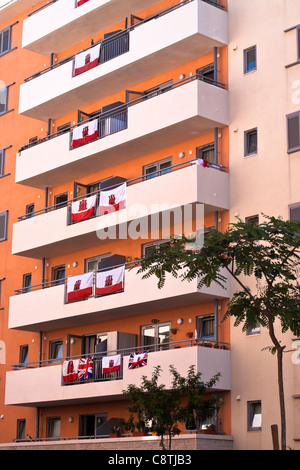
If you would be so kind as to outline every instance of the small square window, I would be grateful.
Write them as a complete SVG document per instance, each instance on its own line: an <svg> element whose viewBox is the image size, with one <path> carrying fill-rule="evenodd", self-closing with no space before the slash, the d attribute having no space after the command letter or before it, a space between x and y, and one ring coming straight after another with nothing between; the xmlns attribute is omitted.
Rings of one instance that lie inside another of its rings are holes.
<svg viewBox="0 0 300 470"><path fill-rule="evenodd" d="M257 431L261 430L262 424L262 412L261 401L250 401L252 402L248 402L248 431Z"/></svg>
<svg viewBox="0 0 300 470"><path fill-rule="evenodd" d="M257 154L258 147L257 136L257 129L251 129L253 130L246 131L245 134L245 156L248 156Z"/></svg>
<svg viewBox="0 0 300 470"><path fill-rule="evenodd" d="M23 275L23 293L29 292L31 289L31 283L32 277L31 273L27 273Z"/></svg>
<svg viewBox="0 0 300 470"><path fill-rule="evenodd" d="M7 234L8 216L8 211L5 211L0 213L0 242L3 241L5 241L7 238Z"/></svg>
<svg viewBox="0 0 300 470"><path fill-rule="evenodd" d="M256 46L254 46L245 50L244 51L244 72L245 74L253 71L257 69L257 63L256 50Z"/></svg>
<svg viewBox="0 0 300 470"><path fill-rule="evenodd" d="M2 114L6 112L7 111L8 95L8 87L4 87L0 89L0 114Z"/></svg>
<svg viewBox="0 0 300 470"><path fill-rule="evenodd" d="M68 200L68 193L65 193L55 196L55 208L58 209L67 206Z"/></svg>
<svg viewBox="0 0 300 470"><path fill-rule="evenodd" d="M0 55L3 54L11 49L11 29L10 27L0 31Z"/></svg>
<svg viewBox="0 0 300 470"><path fill-rule="evenodd" d="M20 347L20 364L28 364L28 345L23 345L21 346Z"/></svg>
<svg viewBox="0 0 300 470"><path fill-rule="evenodd" d="M245 222L246 224L257 225L259 224L259 215L252 215L254 216L249 216L245 218Z"/></svg>
<svg viewBox="0 0 300 470"><path fill-rule="evenodd" d="M34 203L30 204L29 203L26 207L26 218L29 218L33 216L34 214Z"/></svg>
<svg viewBox="0 0 300 470"><path fill-rule="evenodd" d="M300 204L298 205L296 205L289 208L289 219L292 220L300 220Z"/></svg>
<svg viewBox="0 0 300 470"><path fill-rule="evenodd" d="M288 152L292 152L300 150L300 113L299 111L297 112L287 116L287 150Z"/></svg>

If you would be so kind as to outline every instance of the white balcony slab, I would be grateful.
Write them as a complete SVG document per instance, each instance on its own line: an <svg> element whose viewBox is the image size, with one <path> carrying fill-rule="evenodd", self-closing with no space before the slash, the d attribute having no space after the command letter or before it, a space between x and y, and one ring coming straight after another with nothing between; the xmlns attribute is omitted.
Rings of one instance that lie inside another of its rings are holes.
<svg viewBox="0 0 300 470"><path fill-rule="evenodd" d="M87 3L75 8L75 0L60 0L40 11L26 19L23 24L23 30L22 47L41 54L50 56L51 53L59 53L91 37L96 34L113 26L125 20L126 16L140 12L144 8L141 4L141 0L90 0ZM146 7L150 7L160 2L162 0L147 0Z"/></svg>
<svg viewBox="0 0 300 470"><path fill-rule="evenodd" d="M128 108L128 124L127 128L77 148L70 150L70 134L66 133L24 150L17 156L15 181L18 183L39 188L52 187L62 184L66 181L77 180L84 176L132 159L193 138L198 135L205 134L212 131L216 127L221 128L228 125L229 121L228 91L200 80L193 80L176 87L164 93L133 105Z"/></svg>
<svg viewBox="0 0 300 470"><path fill-rule="evenodd" d="M26 116L46 121L57 118L72 112L76 109L84 109L84 107L115 93L132 87L154 76L165 72L211 52L214 47L221 47L227 44L227 12L223 11L200 0L195 0L190 3L165 15L137 27L130 32L129 43L129 51L73 78L73 61L68 62L22 84L20 88L19 113ZM54 6L64 2L57 2Z"/></svg>
<svg viewBox="0 0 300 470"><path fill-rule="evenodd" d="M169 209L174 209L182 221L187 214L187 207L193 207L196 203L204 204L203 214L207 215L215 211L229 210L229 174L218 170L194 164L185 168L168 173L127 187L127 197L126 208L114 213L98 216L78 223L68 224L70 208L66 207L41 214L18 222L13 225L12 254L41 259L61 255L88 247L97 246L106 241L101 234L105 230L109 231L111 237L121 237L124 233L129 237L134 223L139 219L149 231L154 229L155 215L164 213L163 225L170 224ZM148 238L148 234L141 233L142 237ZM50 226L56 229L48 230ZM191 229L185 232L191 233Z"/></svg>
<svg viewBox="0 0 300 470"><path fill-rule="evenodd" d="M37 290L10 297L9 316L8 328L29 331L46 331L78 325L96 323L101 321L169 309L213 301L216 298L223 299L229 297L229 278L224 288L214 283L209 288L205 287L198 289L199 279L188 282L184 282L171 276L167 276L165 286L159 290L157 286L157 278L142 279L142 274L137 274L138 268L125 270L124 291L119 293L98 297L91 297L80 302L66 303L66 285L60 285Z"/></svg>
<svg viewBox="0 0 300 470"><path fill-rule="evenodd" d="M180 374L186 376L190 365L195 365L195 370L202 373L202 380L207 381L218 372L222 373L213 390L224 391L230 390L230 351L206 348L197 346L178 349L173 349L165 351L149 353L148 365L135 370L128 369L128 356L124 357L123 378L119 380L61 386L61 365L56 365L45 367L6 372L5 405L37 406L54 406L94 402L116 399L122 397L122 391L130 384L140 385L143 374L150 378L155 367L160 365L163 371L163 380L166 387L171 387L172 377L169 373L169 366L173 364Z"/></svg>

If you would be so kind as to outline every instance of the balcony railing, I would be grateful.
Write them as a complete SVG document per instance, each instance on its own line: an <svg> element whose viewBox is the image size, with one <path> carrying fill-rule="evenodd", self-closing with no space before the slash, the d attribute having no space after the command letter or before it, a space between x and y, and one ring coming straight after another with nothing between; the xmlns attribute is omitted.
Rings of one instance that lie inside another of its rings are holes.
<svg viewBox="0 0 300 470"><path fill-rule="evenodd" d="M98 127L97 131L98 135L95 140L103 138L114 133L118 132L127 128L127 115L129 106L134 106L144 101L155 97L191 82L195 80L199 80L222 89L226 89L226 85L224 83L210 79L200 74L194 74L194 75L169 85L165 88L161 88L148 93L139 93L141 96L116 107L112 110L96 114L95 114L90 118L80 122L70 127L70 150L72 150L72 133L75 128L91 122L98 119ZM65 133L65 130L62 130L46 136L28 144L23 145L20 149L19 152L35 146ZM126 93L126 98L128 97L128 93Z"/></svg>
<svg viewBox="0 0 300 470"><path fill-rule="evenodd" d="M45 207L45 208L32 212L29 214L25 214L17 217L19 222L51 211L67 206L70 215L72 203L80 200L86 197L95 195L98 201L101 192L101 188L99 191L91 192L83 196L79 196L75 198L71 199L66 203L57 204ZM151 174L151 178L158 177L167 173L177 171L197 163L197 159L193 159L188 161L171 166L165 169L158 170L152 173ZM136 184L141 183L149 179L149 175L143 175L126 181L127 187ZM226 167L222 165L217 163L207 162L207 167L215 169L221 171L226 171ZM68 216L68 224L77 223L81 222L71 222L71 218L72 217ZM106 191L112 189L115 185L115 184L111 187L107 186L105 189ZM94 214L89 218L102 216L101 214Z"/></svg>

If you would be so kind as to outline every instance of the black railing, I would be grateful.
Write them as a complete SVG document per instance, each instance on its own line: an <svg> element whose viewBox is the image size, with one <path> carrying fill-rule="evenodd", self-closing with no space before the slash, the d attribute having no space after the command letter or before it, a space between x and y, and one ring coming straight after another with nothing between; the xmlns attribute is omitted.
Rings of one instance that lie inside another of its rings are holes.
<svg viewBox="0 0 300 470"><path fill-rule="evenodd" d="M141 102L152 98L172 90L178 87L195 80L199 80L220 88L226 89L226 85L223 83L206 77L198 73L174 83L166 88L157 89L151 92L143 93L141 97L136 98L109 111L95 114L90 118L73 125L69 129L71 133L74 128L89 122L100 117L100 121L104 121L109 119L114 118L117 124L111 127L114 133L127 127L127 116L128 108ZM46 136L35 141L22 146L19 151L23 151L34 146L66 133L66 130L62 130ZM101 135L101 130L98 139L110 134L105 133Z"/></svg>
<svg viewBox="0 0 300 470"><path fill-rule="evenodd" d="M94 45L100 44L102 49L100 59L100 64L129 51L129 33L137 27L142 25L152 20L163 16L195 0L184 0L149 17L142 19L135 24L133 23L122 31L118 32L107 39L94 43ZM93 46L89 46L66 58L39 71L24 79L25 83L43 74L72 60L74 60L76 55L91 48ZM213 0L201 0L204 2L224 10L224 6ZM56 2L58 0L54 0L49 2L34 12L31 13L31 15Z"/></svg>
<svg viewBox="0 0 300 470"><path fill-rule="evenodd" d="M163 169L161 169L156 171L148 175L143 175L126 181L127 188L129 186L147 181L152 178L161 176L165 174L180 170L196 164L197 160L195 158ZM73 203L82 199L88 197L95 195L99 197L101 190L96 191L68 200L67 203L55 204L33 212L29 214L25 214L17 217L19 222L25 220L30 219L36 216L57 210L64 207L68 207L70 211L72 203ZM224 172L227 168L222 165L208 162L208 167L216 169ZM109 190L115 187L115 183L114 185L105 187L105 190ZM96 214L90 217L97 217L97 214Z"/></svg>

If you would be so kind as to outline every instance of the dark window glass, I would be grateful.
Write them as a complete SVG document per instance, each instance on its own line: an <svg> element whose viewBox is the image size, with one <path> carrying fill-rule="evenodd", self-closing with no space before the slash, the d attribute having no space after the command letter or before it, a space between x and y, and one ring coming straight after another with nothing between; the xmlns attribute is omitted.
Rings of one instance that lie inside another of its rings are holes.
<svg viewBox="0 0 300 470"><path fill-rule="evenodd" d="M256 47L254 46L244 51L244 73L246 73L256 70L257 66L256 59Z"/></svg>
<svg viewBox="0 0 300 470"><path fill-rule="evenodd" d="M7 239L7 225L8 215L8 211L7 211L0 213L0 241L3 241Z"/></svg>
<svg viewBox="0 0 300 470"><path fill-rule="evenodd" d="M299 122L300 124L299 117L299 113L288 116L287 118L288 150L289 151L291 151L296 150L300 148L300 135Z"/></svg>
<svg viewBox="0 0 300 470"><path fill-rule="evenodd" d="M257 130L255 129L248 131L245 134L245 156L252 155L257 153Z"/></svg>

